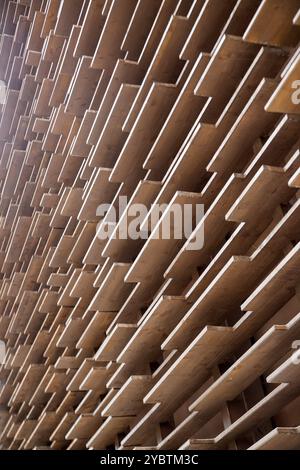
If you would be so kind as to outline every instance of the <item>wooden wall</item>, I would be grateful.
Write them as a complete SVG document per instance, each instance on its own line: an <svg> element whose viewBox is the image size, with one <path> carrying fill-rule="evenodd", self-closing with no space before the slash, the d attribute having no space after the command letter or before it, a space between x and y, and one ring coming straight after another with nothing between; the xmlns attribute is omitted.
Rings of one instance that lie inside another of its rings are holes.
<svg viewBox="0 0 300 470"><path fill-rule="evenodd" d="M300 449L300 373L294 355L300 336L300 133L300 0L3 0L0 5L0 74L4 96L0 124L0 335L6 346L6 362L0 366L0 445L5 449ZM160 228L172 204L204 204L205 215L188 239L161 240L152 229L145 240L99 239L96 231L107 226L108 215L97 215L97 207L103 203L116 208L120 196L128 197L127 215L135 203L167 205L156 229ZM190 251L194 235L204 233L203 248Z"/></svg>

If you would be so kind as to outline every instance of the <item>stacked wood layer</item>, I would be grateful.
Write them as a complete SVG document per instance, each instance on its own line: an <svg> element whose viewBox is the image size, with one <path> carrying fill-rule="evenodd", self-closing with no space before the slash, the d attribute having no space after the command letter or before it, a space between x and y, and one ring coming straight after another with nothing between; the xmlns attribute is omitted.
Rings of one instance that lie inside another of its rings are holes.
<svg viewBox="0 0 300 470"><path fill-rule="evenodd" d="M0 369L1 445L3 449L249 449L300 449L300 376L295 354L300 338L300 159L299 154L300 124L300 0L2 0L0 4L0 78L5 96L1 105L0 136L0 338L6 345L6 358ZM172 204L204 204L205 214L189 238L162 240L150 231L146 240L100 239L96 232L107 224L107 215L96 215L99 204L115 208L120 196L128 196L127 213L134 204L145 204L150 210L154 202L167 205L158 222L158 229ZM194 235L204 230L205 239L202 249L190 250Z"/></svg>

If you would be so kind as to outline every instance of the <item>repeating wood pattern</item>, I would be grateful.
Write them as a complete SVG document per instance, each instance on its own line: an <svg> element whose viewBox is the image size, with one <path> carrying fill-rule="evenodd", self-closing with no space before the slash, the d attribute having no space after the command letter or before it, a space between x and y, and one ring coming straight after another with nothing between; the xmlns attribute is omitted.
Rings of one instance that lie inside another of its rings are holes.
<svg viewBox="0 0 300 470"><path fill-rule="evenodd" d="M300 84L300 0L4 0L0 2L0 71L1 89L0 152L0 338L6 345L6 358L0 369L0 443L3 449L300 449L300 373L294 355L300 336L300 95L297 91ZM99 239L96 231L107 223L109 215L97 216L97 207L104 202L114 208L121 195L128 197L127 213L134 203L144 203L150 210L152 203L205 204L205 215L195 228L197 234L204 226L205 242L202 249L190 251L193 235L186 240L160 240L151 232L146 240Z"/></svg>

